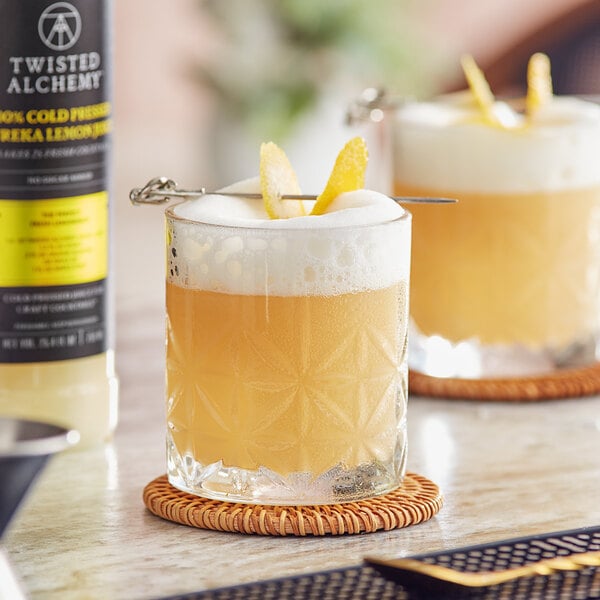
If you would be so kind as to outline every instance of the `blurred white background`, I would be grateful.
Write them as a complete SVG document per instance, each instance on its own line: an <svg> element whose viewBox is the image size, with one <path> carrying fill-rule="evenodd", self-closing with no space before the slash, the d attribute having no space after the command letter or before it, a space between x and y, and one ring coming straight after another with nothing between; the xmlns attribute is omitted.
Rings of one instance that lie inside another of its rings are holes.
<svg viewBox="0 0 600 600"><path fill-rule="evenodd" d="M202 0L115 0L115 61L114 86L115 128L114 175L116 302L162 304L164 256L162 208L130 206L128 192L156 175L168 175L186 188L219 184L216 165L227 168L221 174L241 172L253 174L258 170L258 146L254 147L254 138L244 139L233 127L229 134L229 146L224 145L222 131L214 126L223 122L223 101L200 83L198 66L229 52L230 66L226 61L221 70L232 73L252 57L238 56ZM434 93L459 79L459 56L468 51L482 66L533 30L586 0L391 0L373 0L364 4L371 11L381 11L389 30L408 56L408 65L418 71L405 79L404 89L392 89L399 94ZM365 84L392 85L379 77L369 81L368 65L363 65L360 79L345 72L338 82L337 73L326 73L318 118L307 115L292 137L278 141L289 154L305 190L310 192L329 171L342 137L352 137L342 121L347 105ZM259 30L266 20L257 13L256 19L262 19L262 25L253 23L253 14L243 16L237 26L252 33L253 50L260 58L260 69L268 71L282 58L278 52L269 57L270 32ZM238 0L245 8L260 6L262 0ZM293 83L299 72L291 70L284 78ZM237 0L217 0L223 7ZM338 0L334 4L322 3L322 7L345 4ZM267 138L255 130L256 140ZM375 41L358 39L357 45ZM398 70L409 67L404 62ZM315 6L314 0L303 0Z"/></svg>

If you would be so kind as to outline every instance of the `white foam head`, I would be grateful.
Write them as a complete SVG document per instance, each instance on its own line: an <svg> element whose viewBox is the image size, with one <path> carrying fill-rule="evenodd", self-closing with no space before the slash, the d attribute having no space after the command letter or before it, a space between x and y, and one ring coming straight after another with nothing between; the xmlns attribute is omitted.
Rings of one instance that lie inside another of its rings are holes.
<svg viewBox="0 0 600 600"><path fill-rule="evenodd" d="M220 190L218 194L207 195L176 206L174 211L177 216L199 222L211 224L240 227L278 229L309 229L371 225L397 219L405 213L404 209L389 197L371 190L358 190L341 194L327 207L325 214L317 216L308 215L315 201L303 201L307 216L295 217L283 219L270 219L265 210L262 199L253 199L230 196L226 192L243 192L260 194L260 181L257 177L238 182ZM298 202L296 199L285 202Z"/></svg>
<svg viewBox="0 0 600 600"><path fill-rule="evenodd" d="M600 169L597 162L600 151L600 106L572 97L555 97L538 111L530 124L525 128L502 129L483 123L469 94L459 93L442 97L435 101L408 104L397 112L395 126L395 178L406 185L444 191L516 193L543 191L555 191L600 186Z"/></svg>
<svg viewBox="0 0 600 600"><path fill-rule="evenodd" d="M222 194L207 196L178 205L170 210L177 218L169 218L168 281L181 286L235 294L308 295L330 295L379 289L407 279L410 259L410 215L390 198L376 192L361 190L342 194L332 202L325 215L296 217L287 219L269 219L260 200L238 198L226 195L228 191L258 192L260 186L256 178L221 190Z"/></svg>

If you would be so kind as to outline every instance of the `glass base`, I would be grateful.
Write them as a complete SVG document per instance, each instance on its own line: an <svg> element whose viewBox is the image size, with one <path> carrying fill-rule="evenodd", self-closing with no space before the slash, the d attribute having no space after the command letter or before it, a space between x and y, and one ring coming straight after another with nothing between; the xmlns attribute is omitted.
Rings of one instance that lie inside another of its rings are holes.
<svg viewBox="0 0 600 600"><path fill-rule="evenodd" d="M600 343L597 337L592 335L561 348L534 348L518 344L501 344L485 345L475 338L454 342L437 335L433 336L425 336L412 323L409 338L409 368L420 373L434 377L446 378L451 377L470 379L533 376L549 374L560 369L588 366L600 360Z"/></svg>
<svg viewBox="0 0 600 600"><path fill-rule="evenodd" d="M167 447L168 479L170 484L183 491L207 498L228 502L284 506L337 504L362 500L387 493L400 486L406 467L406 448L404 444L391 464L373 462L348 469L337 466L316 477L310 473L293 473L283 476L263 467L253 470L223 466L221 461L207 465L200 464L190 455L181 456L174 445L168 440Z"/></svg>

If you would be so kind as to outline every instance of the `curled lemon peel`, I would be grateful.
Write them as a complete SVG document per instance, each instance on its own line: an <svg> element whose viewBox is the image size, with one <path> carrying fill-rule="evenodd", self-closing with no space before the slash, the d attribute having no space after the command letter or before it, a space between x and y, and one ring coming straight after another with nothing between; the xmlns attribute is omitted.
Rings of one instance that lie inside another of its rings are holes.
<svg viewBox="0 0 600 600"><path fill-rule="evenodd" d="M337 196L343 193L364 188L366 168L368 161L368 153L365 140L361 137L355 137L348 141L339 153L324 190L318 197L310 215L322 215Z"/></svg>
<svg viewBox="0 0 600 600"><path fill-rule="evenodd" d="M507 104L503 102L497 102L486 78L483 72L479 67L471 55L464 55L461 59L461 63L470 92L486 124L503 129L515 129L523 126L523 119Z"/></svg>
<svg viewBox="0 0 600 600"><path fill-rule="evenodd" d="M532 55L529 60L527 68L527 93L525 101L525 109L527 117L531 118L540 108L548 103L553 98L553 87L552 83L550 59L546 54L539 52Z"/></svg>
<svg viewBox="0 0 600 600"><path fill-rule="evenodd" d="M495 102L494 96L482 70L479 67L471 55L463 55L460 62L472 96L483 115L486 121L495 124L499 124L493 109Z"/></svg>
<svg viewBox="0 0 600 600"><path fill-rule="evenodd" d="M261 143L260 150L260 164L259 171L261 192L266 213L271 219L288 218L298 216L304 216L306 212L302 201L294 200L282 200L283 194L302 194L296 174L283 150L273 142Z"/></svg>

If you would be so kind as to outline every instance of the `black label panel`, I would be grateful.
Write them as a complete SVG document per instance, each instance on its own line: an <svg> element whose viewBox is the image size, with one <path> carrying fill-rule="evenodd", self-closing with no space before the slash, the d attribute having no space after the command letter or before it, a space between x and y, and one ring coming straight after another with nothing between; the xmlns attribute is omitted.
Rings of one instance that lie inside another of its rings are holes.
<svg viewBox="0 0 600 600"><path fill-rule="evenodd" d="M105 348L105 280L80 285L44 287L0 288L0 321L4 329L0 332L0 362L39 362L47 360L50 355L53 360L63 360L101 353Z"/></svg>
<svg viewBox="0 0 600 600"><path fill-rule="evenodd" d="M108 245L108 202L102 201L108 189L112 125L111 80L111 2L107 0L0 0L0 20L4 25L0 41L0 254L0 362L26 362L68 359L103 352L107 348L106 307L106 288Z"/></svg>

